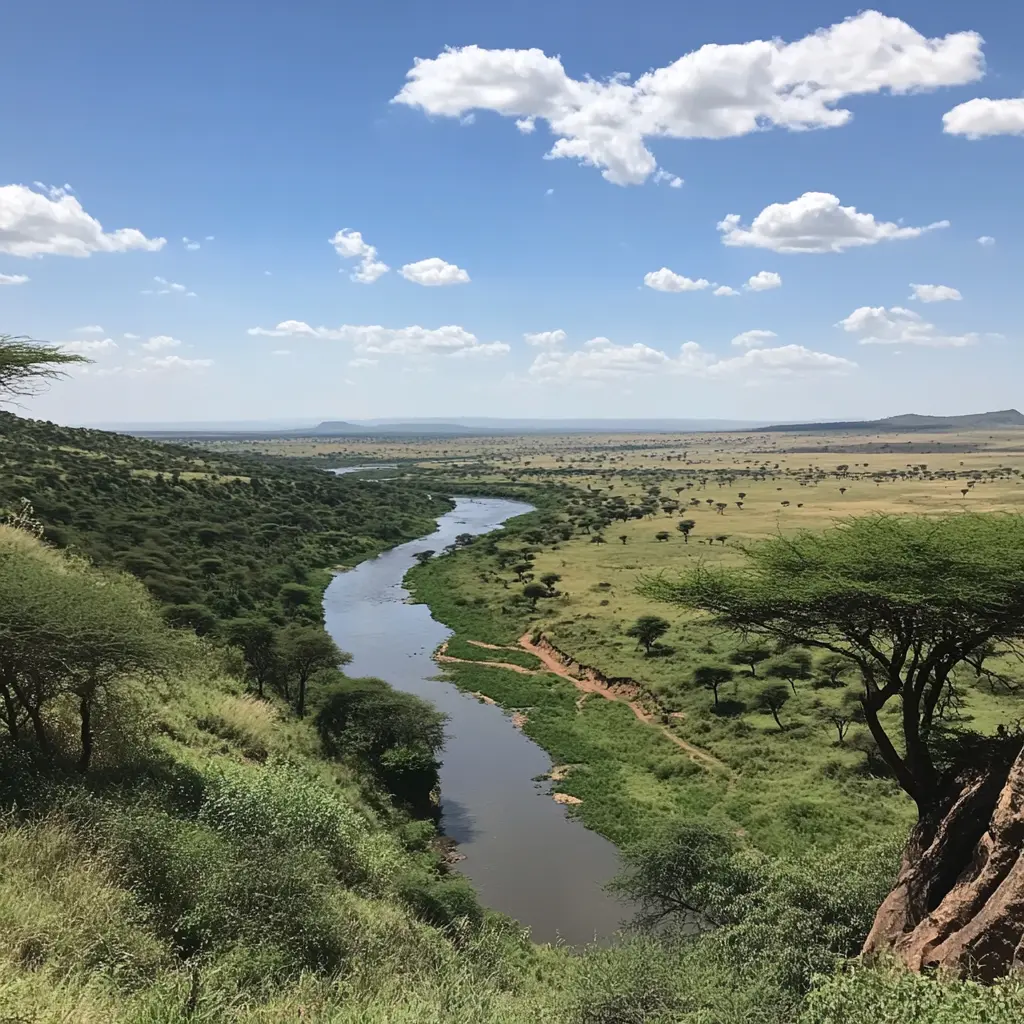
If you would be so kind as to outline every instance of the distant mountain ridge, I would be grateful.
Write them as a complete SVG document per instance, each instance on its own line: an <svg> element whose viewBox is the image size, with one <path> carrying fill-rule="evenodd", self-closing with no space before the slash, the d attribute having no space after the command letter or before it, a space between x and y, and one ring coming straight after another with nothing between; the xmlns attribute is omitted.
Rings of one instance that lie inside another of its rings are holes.
<svg viewBox="0 0 1024 1024"><path fill-rule="evenodd" d="M868 432L953 430L1024 428L1024 414L1015 409L1004 410L956 416L931 416L915 414L903 414L876 420L786 424L773 425L757 428L757 432L794 432L863 431Z"/></svg>

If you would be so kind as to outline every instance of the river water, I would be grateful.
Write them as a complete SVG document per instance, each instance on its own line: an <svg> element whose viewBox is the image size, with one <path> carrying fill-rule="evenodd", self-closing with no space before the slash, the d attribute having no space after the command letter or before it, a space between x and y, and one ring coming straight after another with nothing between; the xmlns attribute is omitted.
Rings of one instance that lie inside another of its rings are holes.
<svg viewBox="0 0 1024 1024"><path fill-rule="evenodd" d="M611 843L567 816L563 807L551 800L549 784L531 781L549 771L552 763L545 752L515 728L501 709L481 702L436 678L439 669L430 655L452 632L432 618L426 605L407 604L408 593L401 584L405 574L415 563L414 552L426 549L439 551L461 533L484 534L500 528L505 520L532 510L530 505L505 499L459 498L455 509L441 517L435 534L394 548L335 577L325 593L324 605L327 629L341 648L353 655L345 673L353 677L375 676L428 700L449 716L441 777L443 832L457 841L464 859L456 867L472 881L484 904L514 917L531 929L535 942L561 940L574 945L612 936L628 911L601 889L619 868L617 851Z"/></svg>

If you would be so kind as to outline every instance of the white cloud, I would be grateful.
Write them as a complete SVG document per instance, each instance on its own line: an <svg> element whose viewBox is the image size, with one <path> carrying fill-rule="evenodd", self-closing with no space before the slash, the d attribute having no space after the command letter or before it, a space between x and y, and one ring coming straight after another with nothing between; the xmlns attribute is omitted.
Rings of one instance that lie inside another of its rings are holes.
<svg viewBox="0 0 1024 1024"><path fill-rule="evenodd" d="M80 334L103 334L104 330L102 326L98 325L86 325L74 329L73 333Z"/></svg>
<svg viewBox="0 0 1024 1024"><path fill-rule="evenodd" d="M123 338L127 340L139 340L140 335L128 332L123 333Z"/></svg>
<svg viewBox="0 0 1024 1024"><path fill-rule="evenodd" d="M741 356L721 359L704 350L695 342L684 342L676 357L644 344L618 345L601 336L591 340L574 352L542 352L537 355L529 370L530 376L539 381L579 380L601 382L668 374L711 378L746 374L753 380L767 376L790 376L798 374L845 373L857 367L850 360L792 345L768 349L752 349Z"/></svg>
<svg viewBox="0 0 1024 1024"><path fill-rule="evenodd" d="M792 202L771 204L763 209L748 227L742 225L740 214L729 214L717 225L725 245L765 248L782 253L816 253L839 252L852 247L874 244L881 241L919 237L924 232L948 226L949 221L940 221L924 227L905 227L893 222L877 221L872 214L858 212L854 206L843 207L836 196L828 193L808 192Z"/></svg>
<svg viewBox="0 0 1024 1024"><path fill-rule="evenodd" d="M550 196L554 194L555 190L554 188L548 188L545 193L546 196Z"/></svg>
<svg viewBox="0 0 1024 1024"><path fill-rule="evenodd" d="M207 235L206 237L205 235L205 241L209 242L213 242L215 240L215 236L211 235Z"/></svg>
<svg viewBox="0 0 1024 1024"><path fill-rule="evenodd" d="M777 337L775 332L768 330L760 330L756 329L743 332L732 339L731 344L735 346L748 348L753 347L760 346Z"/></svg>
<svg viewBox="0 0 1024 1024"><path fill-rule="evenodd" d="M64 343L60 345L61 350L68 353L83 355L94 355L115 350L119 346L110 338L93 340L76 340Z"/></svg>
<svg viewBox="0 0 1024 1024"><path fill-rule="evenodd" d="M482 343L471 333L459 326L450 325L432 329L415 326L400 328L387 328L377 325L343 325L337 328L313 327L303 322L291 320L280 323L273 329L257 327L248 329L248 335L270 337L298 337L346 342L352 344L357 353L365 355L440 355L451 356L474 355L501 355L511 350L505 342Z"/></svg>
<svg viewBox="0 0 1024 1024"><path fill-rule="evenodd" d="M160 276L156 276L152 279L160 287L155 289L144 289L141 294L152 295L160 295L179 294L185 297L197 297L196 292L188 290L188 287L180 283L170 281Z"/></svg>
<svg viewBox="0 0 1024 1024"><path fill-rule="evenodd" d="M809 374L843 375L857 368L857 364L845 358L811 350L799 345L792 344L775 348L753 348L740 356L716 362L707 368L708 375L714 377L745 374L753 375L753 379L766 376L789 376Z"/></svg>
<svg viewBox="0 0 1024 1024"><path fill-rule="evenodd" d="M884 92L900 94L975 81L983 75L982 38L975 32L961 32L930 40L899 19L869 10L788 44L778 39L727 45L707 44L665 67L648 71L632 82L625 72L603 79L569 77L559 59L536 49L487 50L476 45L446 49L434 59L417 59L407 74L407 82L392 102L417 108L428 114L458 118L473 110L488 110L513 119L521 132L531 133L537 120L545 120L556 139L547 158L570 158L601 169L604 178L618 185L641 184L659 168L645 141L656 138L728 138L776 127L794 130L845 125L853 115L838 105L847 97Z"/></svg>
<svg viewBox="0 0 1024 1024"><path fill-rule="evenodd" d="M721 285L714 289L712 295L719 297L732 297L737 296L741 293L735 289L726 285Z"/></svg>
<svg viewBox="0 0 1024 1024"><path fill-rule="evenodd" d="M643 283L648 287L658 291L675 293L704 290L710 286L710 282L703 278L695 280L673 272L668 267L663 267L656 271L645 274Z"/></svg>
<svg viewBox="0 0 1024 1024"><path fill-rule="evenodd" d="M349 361L348 365L353 368L366 368L375 366L379 364L379 360L365 357L360 357Z"/></svg>
<svg viewBox="0 0 1024 1024"><path fill-rule="evenodd" d="M1024 135L1024 98L993 99L987 98L975 98L953 108L943 115L943 131L948 134L961 135L973 140L996 135Z"/></svg>
<svg viewBox="0 0 1024 1024"><path fill-rule="evenodd" d="M901 307L864 307L859 308L837 324L849 333L858 335L859 344L882 344L886 345L903 344L932 347L965 347L975 344L980 339L977 333L958 335L942 335L933 324L926 322L917 312Z"/></svg>
<svg viewBox="0 0 1024 1024"><path fill-rule="evenodd" d="M987 235L983 235L978 238L977 242L984 247L989 247L995 245L995 238Z"/></svg>
<svg viewBox="0 0 1024 1024"><path fill-rule="evenodd" d="M182 240L184 246L186 250L193 251L200 249L201 245L199 241L192 240L187 237L183 237Z"/></svg>
<svg viewBox="0 0 1024 1024"><path fill-rule="evenodd" d="M30 280L28 276L19 274L17 275L11 275L0 273L0 286L13 286L26 283Z"/></svg>
<svg viewBox="0 0 1024 1024"><path fill-rule="evenodd" d="M22 185L12 184L0 187L0 252L23 257L36 257L47 255L86 257L95 252L123 252L131 250L158 251L167 243L164 238L149 239L135 228L124 228L108 233L104 231L100 222L88 214L67 187L50 190L47 196Z"/></svg>
<svg viewBox="0 0 1024 1024"><path fill-rule="evenodd" d="M926 303L930 303L946 301L960 301L962 296L959 290L950 286L927 284L913 284L909 286L913 289L910 298Z"/></svg>
<svg viewBox="0 0 1024 1024"><path fill-rule="evenodd" d="M291 350L285 349L276 349L271 352L271 355L279 357L288 356L292 354Z"/></svg>
<svg viewBox="0 0 1024 1024"><path fill-rule="evenodd" d="M148 366L160 370L167 370L180 369L185 370L202 369L213 365L213 359L194 359L184 358L173 354L161 357L145 356L144 363Z"/></svg>
<svg viewBox="0 0 1024 1024"><path fill-rule="evenodd" d="M361 232L348 229L340 229L329 241L333 246L338 255L345 259L359 259L358 268L350 275L351 280L361 283L372 284L390 269L387 265L377 259L377 249L363 240Z"/></svg>
<svg viewBox="0 0 1024 1024"><path fill-rule="evenodd" d="M777 272L762 271L750 277L744 286L747 290L754 291L763 291L775 289L782 286L782 278Z"/></svg>
<svg viewBox="0 0 1024 1024"><path fill-rule="evenodd" d="M438 257L434 257L405 265L400 268L400 274L407 280L423 286L444 286L469 283L470 277L467 271L453 264L448 263Z"/></svg>
<svg viewBox="0 0 1024 1024"><path fill-rule="evenodd" d="M566 340L567 336L566 331L559 329L555 329L557 330L532 333L526 333L522 336L528 345L539 347L550 347L557 346Z"/></svg>
<svg viewBox="0 0 1024 1024"><path fill-rule="evenodd" d="M671 188L681 188L684 184L684 180L680 177L662 169L658 169L653 176L653 182L658 183L667 182Z"/></svg>
<svg viewBox="0 0 1024 1024"><path fill-rule="evenodd" d="M180 347L183 342L170 336L164 335L151 337L140 345L140 348L150 352L161 351L167 349Z"/></svg>

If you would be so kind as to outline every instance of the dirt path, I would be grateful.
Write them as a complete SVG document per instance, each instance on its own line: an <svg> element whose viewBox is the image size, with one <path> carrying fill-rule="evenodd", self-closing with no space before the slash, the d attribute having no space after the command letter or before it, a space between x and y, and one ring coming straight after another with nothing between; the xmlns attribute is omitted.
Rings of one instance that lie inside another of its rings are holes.
<svg viewBox="0 0 1024 1024"><path fill-rule="evenodd" d="M436 661L443 663L454 663L501 668L522 674L531 675L537 674L537 670L531 670L519 665L504 662L484 660L462 659L447 654L447 641L438 650L434 657Z"/></svg>
<svg viewBox="0 0 1024 1024"><path fill-rule="evenodd" d="M514 651L519 649L518 647L511 645L497 645L475 640L467 640L466 643L479 648L498 651L503 650L509 650Z"/></svg>
<svg viewBox="0 0 1024 1024"><path fill-rule="evenodd" d="M557 656L532 641L531 634L526 633L519 640L519 645L525 650L539 658L547 670L570 682L585 695L591 693L599 695L608 700L626 703L639 720L657 729L669 740L687 753L691 760L704 766L732 773L728 766L706 751L687 742L656 721L653 715L642 706L639 701L629 699L612 688L590 678L573 675Z"/></svg>

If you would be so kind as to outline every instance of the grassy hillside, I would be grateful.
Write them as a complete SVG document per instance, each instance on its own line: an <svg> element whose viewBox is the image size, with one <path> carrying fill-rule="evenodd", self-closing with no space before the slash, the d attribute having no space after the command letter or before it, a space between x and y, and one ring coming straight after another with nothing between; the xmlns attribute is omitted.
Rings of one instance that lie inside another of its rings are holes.
<svg viewBox="0 0 1024 1024"><path fill-rule="evenodd" d="M288 462L241 455L218 455L195 448L162 444L108 432L61 427L0 412L0 514L18 509L23 499L29 500L49 542L81 552L99 564L122 568L139 578L162 604L179 607L178 619L208 632L218 620L259 613L282 621L297 610L318 621L324 567L353 563L393 544L431 531L434 519L450 507L448 502L408 483L357 480Z"/></svg>

